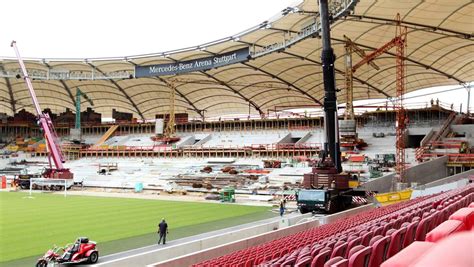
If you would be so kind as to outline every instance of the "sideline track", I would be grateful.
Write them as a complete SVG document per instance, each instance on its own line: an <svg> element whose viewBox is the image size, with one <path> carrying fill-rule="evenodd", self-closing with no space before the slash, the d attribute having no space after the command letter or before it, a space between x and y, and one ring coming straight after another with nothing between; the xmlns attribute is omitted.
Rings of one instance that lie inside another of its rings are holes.
<svg viewBox="0 0 474 267"><path fill-rule="evenodd" d="M280 216L258 221L222 229L205 233L187 237L170 241L165 245L152 245L140 248L125 251L101 257L100 258L98 263L91 266L112 266L125 267L130 266L131 260L134 266L147 266L145 265L156 263L157 259L147 259L146 254L156 253L160 261L164 261L189 254L191 253L187 251L181 252L177 252L179 247L184 244L209 238L218 236L227 233L233 232L247 228L265 224L279 222ZM285 218L295 218L301 216L301 214L296 213L292 213L285 216ZM171 248L175 252L171 255L168 253ZM211 246L203 249L207 249L213 247ZM218 246L222 244L217 244L214 246ZM138 258L135 260L132 258Z"/></svg>

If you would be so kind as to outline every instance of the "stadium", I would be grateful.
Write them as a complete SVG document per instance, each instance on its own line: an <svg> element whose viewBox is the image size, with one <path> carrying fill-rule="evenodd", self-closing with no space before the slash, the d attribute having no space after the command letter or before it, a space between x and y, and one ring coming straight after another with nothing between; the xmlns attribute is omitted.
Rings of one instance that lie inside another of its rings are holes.
<svg viewBox="0 0 474 267"><path fill-rule="evenodd" d="M64 58L21 57L22 42L11 42L11 56L0 57L0 266L59 266L82 264L93 266L382 266L474 266L474 208L474 131L470 92L474 78L473 51L474 5L472 1L302 0L257 25L225 38L174 50L116 57ZM164 234L167 244L157 244ZM162 228L161 221L166 221L170 228Z"/></svg>

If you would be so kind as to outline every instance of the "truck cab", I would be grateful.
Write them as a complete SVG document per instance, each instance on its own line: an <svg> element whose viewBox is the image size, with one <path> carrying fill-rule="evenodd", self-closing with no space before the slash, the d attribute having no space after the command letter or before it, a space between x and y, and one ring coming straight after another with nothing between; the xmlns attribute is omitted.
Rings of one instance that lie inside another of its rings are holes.
<svg viewBox="0 0 474 267"><path fill-rule="evenodd" d="M328 190L320 189L300 189L296 194L297 200L297 204L298 208L302 214L310 212L323 211L327 211L327 204L330 198L330 194Z"/></svg>

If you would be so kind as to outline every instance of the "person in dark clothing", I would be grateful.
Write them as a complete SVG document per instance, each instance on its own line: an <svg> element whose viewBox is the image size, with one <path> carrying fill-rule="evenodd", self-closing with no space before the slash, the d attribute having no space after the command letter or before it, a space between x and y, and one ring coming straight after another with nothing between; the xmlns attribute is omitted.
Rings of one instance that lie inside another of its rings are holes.
<svg viewBox="0 0 474 267"><path fill-rule="evenodd" d="M158 243L159 244L160 244L162 239L163 239L163 246L166 242L166 236L168 233L168 226L164 218L163 218L161 222L158 226L158 232L160 236Z"/></svg>
<svg viewBox="0 0 474 267"><path fill-rule="evenodd" d="M285 209L284 202L282 201L280 201L280 207L279 205L280 214L281 218L283 216Z"/></svg>

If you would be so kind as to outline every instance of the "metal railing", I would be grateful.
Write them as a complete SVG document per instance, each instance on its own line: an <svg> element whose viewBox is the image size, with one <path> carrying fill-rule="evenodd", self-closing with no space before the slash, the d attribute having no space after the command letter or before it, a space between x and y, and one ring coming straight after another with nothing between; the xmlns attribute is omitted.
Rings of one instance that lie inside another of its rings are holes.
<svg viewBox="0 0 474 267"><path fill-rule="evenodd" d="M172 151L181 150L187 151L210 150L230 150L228 151L237 150L264 150L268 151L289 150L318 150L322 147L321 143L304 143L300 144L288 143L276 143L274 144L252 144L247 146L243 145L222 145L212 146L200 145L198 146L188 145L180 147L174 147L170 145L139 146L116 146L90 147L86 149L81 149L81 151L94 152L121 151L127 152L136 151L154 151L158 152L163 151Z"/></svg>
<svg viewBox="0 0 474 267"><path fill-rule="evenodd" d="M171 51L133 56L84 59L56 59L58 61L82 63L85 65L90 65L89 69L79 70L57 69L28 69L31 79L36 80L98 80L121 79L135 78L135 70L131 68L127 70L123 70L104 73L96 70L91 64L95 61L113 60L127 62L133 61L135 59L150 57L165 57L177 53L189 51L206 49L206 47L226 42L234 41L238 42L243 35L264 29L271 29L271 23L277 19L271 19L265 22L232 36L193 47L178 49ZM315 14L313 23L303 26L298 33L289 35L285 34L282 42L279 42L260 48L250 45L250 57L255 58L284 49L311 36L316 35L320 30L319 13ZM333 18L332 23L341 17L345 16L353 10L358 0L333 0L329 2L329 7ZM10 69L8 70L0 70L0 78L14 78L23 73L18 69ZM284 9L287 10L276 16L278 19L289 13L299 13L298 7ZM31 58L29 60L38 62L46 66L50 61L54 61L54 59L47 59ZM305 11L300 12L305 13Z"/></svg>
<svg viewBox="0 0 474 267"><path fill-rule="evenodd" d="M254 46L250 53L252 58L260 57L273 52L280 51L288 47L293 45L298 42L307 38L307 37L317 35L321 29L319 13L315 13L314 22L302 28L298 33L291 35L286 36L285 33L283 41L274 43L266 46L257 50L258 49ZM355 6L358 1L354 0L335 0L330 2L329 8L333 18L332 23L336 22L339 18L348 14ZM267 24L268 28L271 28L271 24Z"/></svg>
<svg viewBox="0 0 474 267"><path fill-rule="evenodd" d="M31 79L36 80L98 80L121 79L126 79L133 78L135 74L133 70L124 70L104 73L96 71L93 67L89 70L78 71L70 70L55 70L57 69L39 70L29 69L29 75ZM20 69L11 69L9 70L0 70L0 77L7 78L12 78L19 77L18 75L22 76Z"/></svg>

